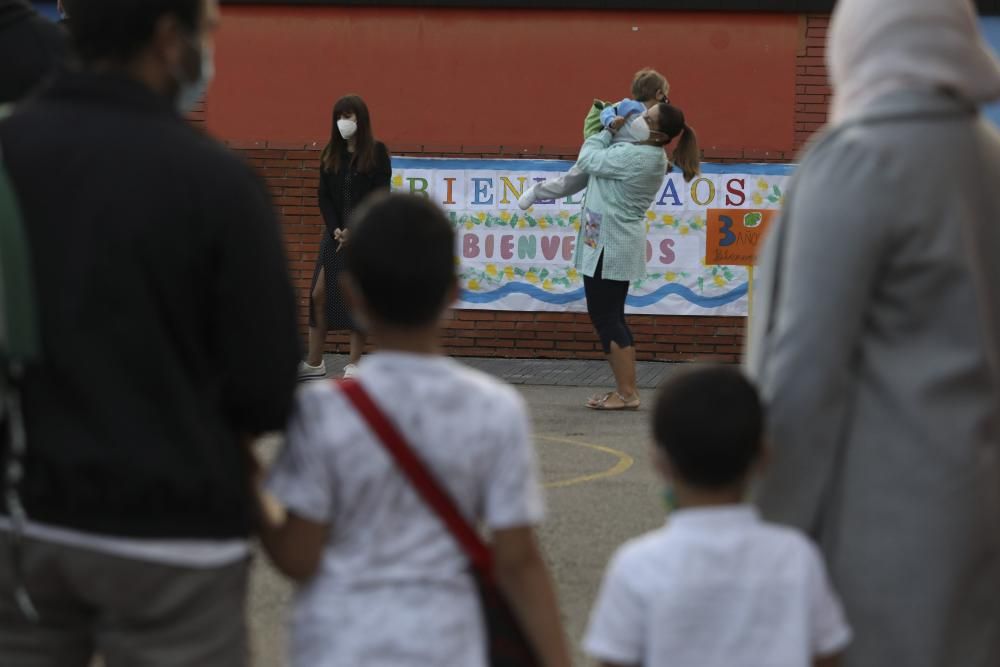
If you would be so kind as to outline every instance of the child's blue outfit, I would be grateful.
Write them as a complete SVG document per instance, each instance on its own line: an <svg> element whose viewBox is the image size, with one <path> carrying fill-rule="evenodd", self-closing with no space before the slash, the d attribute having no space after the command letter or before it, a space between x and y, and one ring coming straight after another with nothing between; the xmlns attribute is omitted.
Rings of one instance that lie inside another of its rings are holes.
<svg viewBox="0 0 1000 667"><path fill-rule="evenodd" d="M600 120L603 127L607 128L614 119L619 116L626 119L635 114L641 114L645 112L646 108L644 104L627 98L614 105L608 105L600 112ZM628 141L629 139L616 137L617 142Z"/></svg>

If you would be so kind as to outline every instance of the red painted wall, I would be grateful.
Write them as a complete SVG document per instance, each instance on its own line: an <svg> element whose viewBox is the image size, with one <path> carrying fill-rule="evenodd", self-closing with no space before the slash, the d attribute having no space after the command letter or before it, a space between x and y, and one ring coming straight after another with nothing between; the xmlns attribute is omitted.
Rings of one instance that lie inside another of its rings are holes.
<svg viewBox="0 0 1000 667"><path fill-rule="evenodd" d="M485 153L559 155L574 154L582 141L581 121L592 96L619 99L628 95L632 73L646 65L664 72L672 84L672 100L684 109L701 138L707 156L760 159L791 156L794 141L796 56L801 44L800 18L795 15L649 12L538 11L319 7L225 7L217 48L218 77L208 96L206 118L210 132L232 142L266 141L269 145L323 143L329 135L331 105L341 94L356 92L368 100L376 133L395 152Z"/></svg>
<svg viewBox="0 0 1000 667"><path fill-rule="evenodd" d="M329 135L329 111L338 95L356 91L370 101L377 133L396 154L525 155L571 157L579 149L581 119L591 96L618 98L627 95L632 72L646 65L661 69L672 82L672 99L684 108L700 135L706 159L728 161L789 160L825 118L830 93L823 64L827 16L645 12L484 11L480 10L226 7L217 47L218 76L206 103L192 118L237 150L265 177L281 216L292 276L300 297L300 321L304 332L307 319L308 291L323 227L316 204L319 150ZM445 350L452 355L603 358L599 343L585 314L459 311L446 321ZM630 318L640 359L738 361L743 342L745 318L635 316ZM328 351L346 351L347 335L336 331L328 336Z"/></svg>

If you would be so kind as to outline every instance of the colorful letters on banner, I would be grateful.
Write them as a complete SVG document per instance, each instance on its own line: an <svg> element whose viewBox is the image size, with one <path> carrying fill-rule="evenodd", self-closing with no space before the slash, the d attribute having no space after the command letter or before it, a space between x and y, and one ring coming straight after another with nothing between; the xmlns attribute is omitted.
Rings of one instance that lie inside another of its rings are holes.
<svg viewBox="0 0 1000 667"><path fill-rule="evenodd" d="M425 195L443 207L455 226L462 295L457 308L526 311L585 311L582 277L572 264L585 192L557 201L540 201L527 211L520 211L516 200L528 185L555 177L573 166L564 161L394 158L393 190ZM703 175L686 184L678 172L668 174L659 193L645 217L647 277L632 283L627 308L630 313L739 316L747 314L747 268L757 243L783 199L789 165L706 165ZM712 260L726 260L728 264L715 264ZM709 227L714 237L709 244Z"/></svg>

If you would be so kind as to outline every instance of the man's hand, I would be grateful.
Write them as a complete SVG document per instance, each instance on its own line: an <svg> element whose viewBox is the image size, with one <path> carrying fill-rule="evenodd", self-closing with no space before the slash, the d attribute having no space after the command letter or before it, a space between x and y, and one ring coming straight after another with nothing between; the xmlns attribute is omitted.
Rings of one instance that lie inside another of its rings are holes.
<svg viewBox="0 0 1000 667"><path fill-rule="evenodd" d="M613 134L623 127L626 121L625 117L617 116L609 123L608 128Z"/></svg>
<svg viewBox="0 0 1000 667"><path fill-rule="evenodd" d="M266 469L259 457L256 446L257 438L247 435L239 438L243 450L247 461L251 481L255 489L261 486L266 475Z"/></svg>

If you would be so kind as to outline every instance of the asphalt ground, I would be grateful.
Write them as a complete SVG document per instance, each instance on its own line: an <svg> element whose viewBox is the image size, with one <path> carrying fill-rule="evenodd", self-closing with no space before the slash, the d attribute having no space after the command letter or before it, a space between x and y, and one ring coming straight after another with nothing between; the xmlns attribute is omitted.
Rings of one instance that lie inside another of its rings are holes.
<svg viewBox="0 0 1000 667"><path fill-rule="evenodd" d="M638 368L643 405L638 412L598 412L582 407L586 399L598 390L611 390L610 375L606 362L575 361L470 359L461 361L515 384L530 406L534 428L534 438L546 491L549 515L539 530L540 542L556 582L563 619L579 665L586 664L579 646L604 569L615 548L629 539L662 524L665 518L660 483L650 463L649 411L655 387L676 367L670 364L640 363ZM255 667L275 667L285 664L287 614L293 587L272 569L262 554L258 554L253 571L249 609ZM328 371L333 374L343 367L344 357L327 357ZM275 439L261 444L266 456L273 456L281 442Z"/></svg>

